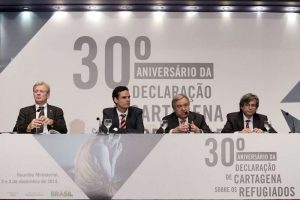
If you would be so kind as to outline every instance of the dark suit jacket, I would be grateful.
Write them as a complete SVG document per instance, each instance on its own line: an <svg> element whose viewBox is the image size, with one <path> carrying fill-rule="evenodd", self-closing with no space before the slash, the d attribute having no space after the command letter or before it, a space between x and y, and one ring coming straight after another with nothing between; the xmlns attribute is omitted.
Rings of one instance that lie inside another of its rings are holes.
<svg viewBox="0 0 300 200"><path fill-rule="evenodd" d="M202 129L204 133L211 133L211 131L207 124L206 123L203 115L193 112L189 112L188 117L188 122L190 123L194 122L194 123L198 128ZM165 131L166 131L166 133L170 132L170 130L175 128L180 125L179 124L178 118L175 112L173 112L173 113L164 117L163 116L163 120L168 120L168 126ZM157 131L157 133L163 133L163 129L160 127Z"/></svg>
<svg viewBox="0 0 300 200"><path fill-rule="evenodd" d="M223 128L221 132L224 133L232 133L243 130L244 128L244 124L243 113L241 112L232 112L234 113L229 113L227 116L227 121ZM264 131L267 131L264 126L264 121L268 121L268 120L267 116L260 114L255 113L253 116L253 128L258 128ZM276 133L276 132L272 127L270 130L270 133Z"/></svg>
<svg viewBox="0 0 300 200"><path fill-rule="evenodd" d="M144 133L143 114L142 116L143 112L142 109L135 107L130 106L128 109L128 114L126 118L126 129L121 129L119 123L119 117L117 112L116 107L103 109L103 116L102 125L100 128L101 131L106 133L107 131L106 127L104 125L104 119L112 119L112 125L110 128L110 133ZM114 130L115 128L119 129L115 132Z"/></svg>
<svg viewBox="0 0 300 200"><path fill-rule="evenodd" d="M61 108L53 106L48 104L47 107L47 117L53 120L54 122L52 126L47 125L48 130L55 130L61 133L67 133L67 129L64 117L63 111ZM35 105L34 105L26 107L22 108L21 107L16 124L13 130L15 132L22 133L26 133L27 131L26 130L28 126L35 117L36 119L36 109ZM37 129L33 129L32 128L31 133L35 133Z"/></svg>

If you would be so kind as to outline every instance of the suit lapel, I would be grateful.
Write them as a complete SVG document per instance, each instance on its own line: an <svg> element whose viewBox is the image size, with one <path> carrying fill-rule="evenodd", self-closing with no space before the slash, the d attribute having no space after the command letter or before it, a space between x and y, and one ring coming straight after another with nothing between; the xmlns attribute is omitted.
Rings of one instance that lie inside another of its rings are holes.
<svg viewBox="0 0 300 200"><path fill-rule="evenodd" d="M194 113L190 112L189 111L188 118L188 123L191 124L194 120L194 124L195 122L196 124L195 119L196 118Z"/></svg>
<svg viewBox="0 0 300 200"><path fill-rule="evenodd" d="M173 112L171 119L169 123L172 123L168 125L171 129L176 127L180 125L179 124L178 118L175 112Z"/></svg>
<svg viewBox="0 0 300 200"><path fill-rule="evenodd" d="M47 117L51 119L54 119L54 115L52 106L48 104L47 107Z"/></svg>
<svg viewBox="0 0 300 200"><path fill-rule="evenodd" d="M113 117L112 122L113 120L114 127L119 128L119 117L116 109L118 108L114 107L113 113Z"/></svg>
<svg viewBox="0 0 300 200"><path fill-rule="evenodd" d="M238 124L238 130L243 130L244 128L244 124L243 113L241 112L239 113Z"/></svg>
<svg viewBox="0 0 300 200"><path fill-rule="evenodd" d="M132 128L130 125L130 121L129 120L133 118L131 116L133 115L133 111L131 107L129 107L128 110L128 114L126 118L126 128L129 129L127 128Z"/></svg>
<svg viewBox="0 0 300 200"><path fill-rule="evenodd" d="M33 105L30 110L30 123L32 120L33 119L37 118L36 117L36 109L35 105Z"/></svg>
<svg viewBox="0 0 300 200"><path fill-rule="evenodd" d="M253 116L253 128L260 128L259 123L260 122L259 119L258 115L255 113Z"/></svg>

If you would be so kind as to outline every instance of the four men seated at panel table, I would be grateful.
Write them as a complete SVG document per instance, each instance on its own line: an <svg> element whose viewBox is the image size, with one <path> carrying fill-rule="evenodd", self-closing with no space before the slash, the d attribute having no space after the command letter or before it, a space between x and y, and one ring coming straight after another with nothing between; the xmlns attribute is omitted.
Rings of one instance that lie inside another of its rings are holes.
<svg viewBox="0 0 300 200"><path fill-rule="evenodd" d="M33 87L33 96L35 101L35 105L21 108L13 131L20 133L67 133L67 128L62 108L50 105L47 102L50 95L50 88L48 84L44 82L36 82ZM98 129L105 133L144 133L143 114L142 109L136 107L130 106L130 94L128 88L124 86L117 86L112 93L112 97L115 107L107 108L103 109L103 117L102 126ZM259 98L255 95L250 93L242 97L239 105L240 111L227 114L227 121L221 133L232 133L236 132L247 133L260 133L264 132L277 133L269 124L265 125L268 121L267 116L255 113L259 106ZM172 100L172 107L174 112L162 118L166 124L165 128L160 127L156 133L213 133L206 123L203 115L190 111L190 102L188 97L183 94L176 94ZM107 124L108 118L110 122ZM269 130L265 129L269 127Z"/></svg>

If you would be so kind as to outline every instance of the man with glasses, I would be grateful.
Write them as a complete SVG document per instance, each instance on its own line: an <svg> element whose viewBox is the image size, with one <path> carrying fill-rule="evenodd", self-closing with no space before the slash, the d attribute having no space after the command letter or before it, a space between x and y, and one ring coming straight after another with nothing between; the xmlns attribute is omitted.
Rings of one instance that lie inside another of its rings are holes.
<svg viewBox="0 0 300 200"><path fill-rule="evenodd" d="M190 111L190 103L189 99L186 95L182 94L178 94L173 97L172 102L172 107L174 111L173 113L164 117L163 120L167 120L168 125L167 126L165 130L166 133L192 133L190 132L197 133L211 133L210 129L206 123L203 115L193 112ZM159 128L157 132L158 133L163 133L163 129Z"/></svg>
<svg viewBox="0 0 300 200"><path fill-rule="evenodd" d="M239 104L240 110L239 112L235 112L227 114L227 121L224 127L221 132L224 133L232 133L236 132L247 133L260 133L265 132L267 131L265 127L264 126L265 122L269 122L267 116L260 114L256 113L257 110L259 106L259 98L255 95L251 93L249 93L244 95L241 99ZM271 126L268 132L272 133L276 133L276 132Z"/></svg>
<svg viewBox="0 0 300 200"><path fill-rule="evenodd" d="M64 117L63 111L61 108L54 106L48 104L47 101L50 96L50 88L48 84L44 82L36 82L33 87L33 96L35 101L35 105L30 106L26 107L20 109L16 124L13 130L14 132L23 133L49 133L47 132L54 133L58 132L61 133L67 133L67 129Z"/></svg>

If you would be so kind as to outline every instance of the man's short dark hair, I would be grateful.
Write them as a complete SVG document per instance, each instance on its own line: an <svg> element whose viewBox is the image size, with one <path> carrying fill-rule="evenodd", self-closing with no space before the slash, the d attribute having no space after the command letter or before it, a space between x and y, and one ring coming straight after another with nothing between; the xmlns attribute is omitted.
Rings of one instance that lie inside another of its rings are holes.
<svg viewBox="0 0 300 200"><path fill-rule="evenodd" d="M241 99L239 104L240 106L240 108L244 106L244 105L249 103L250 101L255 100L256 100L256 108L260 107L259 106L259 98L255 95L251 93L250 93L243 95Z"/></svg>
<svg viewBox="0 0 300 200"><path fill-rule="evenodd" d="M114 102L114 98L118 98L119 97L119 93L123 91L129 91L129 89L125 86L118 86L113 90L112 94L112 98Z"/></svg>

